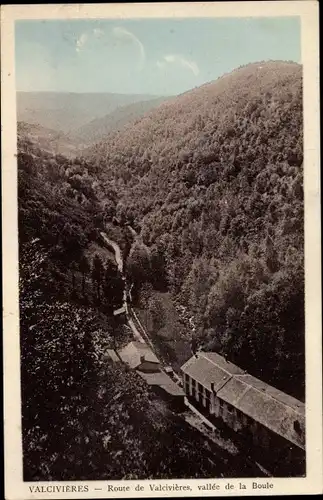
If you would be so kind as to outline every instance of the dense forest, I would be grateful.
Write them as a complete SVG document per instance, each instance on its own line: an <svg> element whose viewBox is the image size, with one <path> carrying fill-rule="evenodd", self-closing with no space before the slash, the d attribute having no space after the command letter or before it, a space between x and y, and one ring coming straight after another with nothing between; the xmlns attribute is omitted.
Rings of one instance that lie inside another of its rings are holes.
<svg viewBox="0 0 323 500"><path fill-rule="evenodd" d="M296 63L269 62L248 65L162 105L134 124L127 126L120 132L109 136L95 147L89 149L84 156L98 168L103 183L118 192L117 217L131 219L140 231L142 242L137 244L137 255L142 255L143 268L152 270L145 276L157 286L161 276L177 301L187 306L194 315L199 340L206 349L215 349L228 355L230 359L261 378L300 398L304 398L304 286L303 263L303 196L302 67Z"/></svg>
<svg viewBox="0 0 323 500"><path fill-rule="evenodd" d="M115 348L128 340L124 328L110 314L102 314L97 307L80 303L59 293L55 282L49 282L53 263L53 256L38 238L22 244L20 248L20 321L24 481L37 481L84 480L220 477L247 477L250 473L250 466L241 458L232 456L215 445L212 450L207 440L197 431L171 412L163 401L157 398L139 376L119 363L113 365L106 354L106 348Z"/></svg>
<svg viewBox="0 0 323 500"><path fill-rule="evenodd" d="M26 480L66 480L73 479L205 477L244 475L244 468L219 454L216 463L208 458L208 445L202 437L171 414L163 402L153 397L140 378L120 365L112 365L105 355L106 348L116 348L130 340L126 327L114 319L112 312L122 304L124 283L111 254L99 238L102 230L119 243L125 258L128 283L132 285L133 306L148 315L153 330L164 328L169 340L173 336L174 351L181 349L180 365L191 354L188 347L193 337L203 349L217 351L258 377L299 398L304 399L304 327L302 67L293 63L270 62L249 65L160 105L136 121L109 135L95 147L89 148L82 157L73 159L53 153L47 142L38 142L39 128L21 124L18 128L18 173L20 280L20 327L21 343L24 453L24 475ZM190 321L180 324L175 314L183 309ZM173 320L174 330L168 328L166 316Z"/></svg>
<svg viewBox="0 0 323 500"><path fill-rule="evenodd" d="M187 478L224 476L229 477L250 475L250 466L239 458L214 445L212 450L204 436L169 410L166 404L154 394L137 374L120 364L112 364L106 352L107 348L118 349L132 339L124 324L113 317L112 311L122 305L124 284L109 251L100 246L99 230L104 227L103 217L114 205L113 190L110 198L100 196L100 184L90 164L68 160L60 156L53 156L20 135L18 146L19 244L19 282L23 454L24 481L173 478L180 477ZM127 239L120 228L115 228L114 237L121 239L125 249Z"/></svg>

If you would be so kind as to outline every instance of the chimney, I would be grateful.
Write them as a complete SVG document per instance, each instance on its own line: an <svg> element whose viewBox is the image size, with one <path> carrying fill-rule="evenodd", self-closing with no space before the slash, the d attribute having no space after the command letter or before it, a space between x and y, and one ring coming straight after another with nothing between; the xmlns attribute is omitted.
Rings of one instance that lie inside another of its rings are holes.
<svg viewBox="0 0 323 500"><path fill-rule="evenodd" d="M140 355L140 364L143 364L145 361L145 355Z"/></svg>
<svg viewBox="0 0 323 500"><path fill-rule="evenodd" d="M214 393L215 391L215 386L214 382L211 382L211 392Z"/></svg>

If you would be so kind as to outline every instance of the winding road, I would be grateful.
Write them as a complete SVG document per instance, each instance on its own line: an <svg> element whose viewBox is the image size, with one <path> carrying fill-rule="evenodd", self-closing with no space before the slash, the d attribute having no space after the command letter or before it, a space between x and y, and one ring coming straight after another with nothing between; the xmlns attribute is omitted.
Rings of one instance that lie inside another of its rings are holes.
<svg viewBox="0 0 323 500"><path fill-rule="evenodd" d="M146 343L142 335L139 331L135 324L133 317L134 314L131 309L128 305L127 290L127 284L126 279L124 273L124 262L121 250L119 246L115 241L110 239L104 232L99 233L103 239L105 243L108 247L113 249L117 266L120 273L124 281L123 304L122 308L115 311L115 313L126 313L127 322L136 340L142 343Z"/></svg>

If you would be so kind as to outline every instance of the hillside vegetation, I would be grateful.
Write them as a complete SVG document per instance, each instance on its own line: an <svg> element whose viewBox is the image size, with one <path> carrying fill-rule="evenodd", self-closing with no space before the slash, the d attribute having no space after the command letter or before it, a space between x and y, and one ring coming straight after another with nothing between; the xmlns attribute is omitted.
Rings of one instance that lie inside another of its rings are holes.
<svg viewBox="0 0 323 500"><path fill-rule="evenodd" d="M88 163L53 155L38 148L20 129L18 145L19 246L19 290L23 455L23 474L26 481L96 480L166 478L225 477L249 476L253 468L238 456L229 453L215 444L212 450L208 441L196 430L169 410L167 404L156 396L136 373L121 364L113 364L107 355L107 348L118 349L133 339L125 325L113 317L112 311L122 305L124 284L108 250L101 245L98 233L103 227L102 214L109 214L116 204L115 193L104 194L95 169ZM126 246L127 241L120 228L116 228L116 234L122 237Z"/></svg>
<svg viewBox="0 0 323 500"><path fill-rule="evenodd" d="M157 288L161 277L177 302L184 304L194 316L198 336L205 349L215 349L257 376L300 398L304 397L304 339L303 202L302 67L294 63L282 62L264 62L240 68L214 82L188 92L169 102L164 103L137 122L108 137L94 148L87 151L87 160L94 163L104 185L118 193L116 212L120 220L130 218L141 232L144 251L137 250L137 265L146 271L141 274Z"/></svg>
<svg viewBox="0 0 323 500"><path fill-rule="evenodd" d="M151 110L157 107L168 98L162 97L149 100L137 102L116 108L116 109L103 117L97 118L77 129L73 131L73 139L86 146L98 142L110 133L120 130L125 125L138 119Z"/></svg>
<svg viewBox="0 0 323 500"><path fill-rule="evenodd" d="M53 155L57 155L61 154L68 158L76 157L81 148L80 144L73 136L73 138L68 134L44 127L38 124L28 123L19 120L17 127L18 137L23 137L25 141L29 141L30 143L37 144L37 148L42 151Z"/></svg>
<svg viewBox="0 0 323 500"><path fill-rule="evenodd" d="M52 257L39 241L30 241L20 247L20 323L23 449L25 481L51 481L174 478L219 477L249 476L250 472L245 461L234 457L217 447L211 452L207 440L194 429L170 412L162 400L156 399L139 375L126 369L121 363L113 366L106 354L106 349L114 347L124 334L112 318L101 316L95 308L75 303L58 293L48 280L48 272L52 265Z"/></svg>

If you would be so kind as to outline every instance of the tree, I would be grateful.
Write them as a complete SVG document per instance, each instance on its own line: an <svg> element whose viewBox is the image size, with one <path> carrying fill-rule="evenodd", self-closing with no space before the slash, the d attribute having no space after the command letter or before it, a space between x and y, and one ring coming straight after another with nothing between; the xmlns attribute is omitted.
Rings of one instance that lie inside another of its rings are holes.
<svg viewBox="0 0 323 500"><path fill-rule="evenodd" d="M86 277L90 270L90 266L88 261L85 255L82 255L82 256L79 263L79 269L82 274L82 292L83 298L85 297L85 293Z"/></svg>
<svg viewBox="0 0 323 500"><path fill-rule="evenodd" d="M151 270L150 257L148 249L143 243L136 242L133 246L129 254L127 261L127 274L131 281L137 286L146 281L150 281L150 274Z"/></svg>
<svg viewBox="0 0 323 500"><path fill-rule="evenodd" d="M103 285L102 285L104 297L104 302L106 305L109 312L111 312L115 309L121 307L123 302L124 284L122 277L119 272L117 266L109 260L106 263L104 275Z"/></svg>
<svg viewBox="0 0 323 500"><path fill-rule="evenodd" d="M99 255L96 254L93 259L92 266L92 279L93 289L94 287L96 291L95 294L95 300L100 306L101 300L101 289L104 271L104 268L101 260L99 256Z"/></svg>
<svg viewBox="0 0 323 500"><path fill-rule="evenodd" d="M72 296L75 296L76 294L76 275L77 267L76 262L73 261L70 265L71 272L72 278Z"/></svg>
<svg viewBox="0 0 323 500"><path fill-rule="evenodd" d="M167 289L167 284L166 263L164 254L164 250L161 244L156 244L151 249L151 263L152 283L157 290L163 290Z"/></svg>

